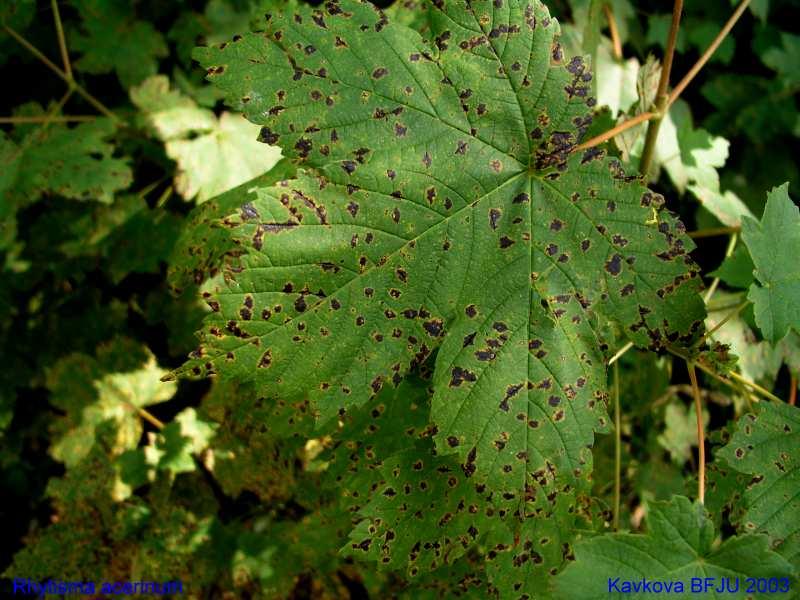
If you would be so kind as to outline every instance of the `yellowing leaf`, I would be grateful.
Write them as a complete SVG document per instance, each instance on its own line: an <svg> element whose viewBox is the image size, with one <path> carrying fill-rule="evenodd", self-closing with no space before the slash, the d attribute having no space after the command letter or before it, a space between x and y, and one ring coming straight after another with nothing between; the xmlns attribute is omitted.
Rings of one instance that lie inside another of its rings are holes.
<svg viewBox="0 0 800 600"><path fill-rule="evenodd" d="M195 198L199 204L268 171L280 158L280 150L257 141L259 128L236 114L223 112L218 119L211 110L198 107L196 103L176 90L170 90L168 79L164 76L153 76L131 91L131 99L140 109L148 125L165 144L167 154L178 163L178 171L175 178L176 189L187 200Z"/></svg>

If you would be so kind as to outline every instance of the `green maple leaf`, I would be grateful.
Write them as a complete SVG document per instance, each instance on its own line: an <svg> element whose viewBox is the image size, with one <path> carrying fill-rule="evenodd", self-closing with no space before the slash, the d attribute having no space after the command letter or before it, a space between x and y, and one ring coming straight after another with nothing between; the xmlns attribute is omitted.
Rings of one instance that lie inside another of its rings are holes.
<svg viewBox="0 0 800 600"><path fill-rule="evenodd" d="M46 128L35 129L27 134L18 146L9 140L3 141L0 150L8 162L8 171L0 177L0 190L9 206L24 206L38 200L43 193L57 194L67 198L79 200L94 200L108 205L113 201L114 193L129 186L132 180L132 172L126 158L113 157L115 146L107 140L116 132L117 127L110 119L99 118L72 128L58 124L51 124ZM41 109L27 112L41 113Z"/></svg>
<svg viewBox="0 0 800 600"><path fill-rule="evenodd" d="M797 527L797 515L800 510L800 409L788 405L773 403L761 403L757 413L743 416L740 420L736 431L728 444L718 452L734 471L753 476L744 491L744 505L746 510L739 520L739 526L748 532L765 532L772 538L780 553L796 565L800 565L800 531Z"/></svg>
<svg viewBox="0 0 800 600"><path fill-rule="evenodd" d="M790 89L795 86L800 82L800 49L800 36L784 32L780 32L781 47L772 47L765 51L761 57L764 64L777 72L785 87Z"/></svg>
<svg viewBox="0 0 800 600"><path fill-rule="evenodd" d="M768 194L763 216L760 222L744 216L742 226L742 236L753 260L757 282L751 285L748 297L754 304L756 323L766 339L775 344L787 335L791 329L800 333L800 264L797 259L800 254L800 211L789 196L787 183L774 189Z"/></svg>
<svg viewBox="0 0 800 600"><path fill-rule="evenodd" d="M147 77L158 72L158 59L168 56L168 48L163 37L152 24L135 18L132 4L123 0L72 0L82 19L81 31L70 36L70 47L83 54L75 63L75 69L93 74L102 74L115 71L122 85L126 88L138 84Z"/></svg>
<svg viewBox="0 0 800 600"><path fill-rule="evenodd" d="M744 581L746 577L783 578L794 574L791 565L769 548L769 541L766 536L749 534L733 537L716 546L714 542L718 534L701 504L690 502L686 497L676 496L669 502L651 502L647 517L648 533L641 535L619 533L599 536L577 543L575 551L575 562L556 578L558 597L581 599L609 597L609 580L617 579L639 582L644 578L650 581L683 581L685 594L676 597L690 597L689 582L692 577L740 578L742 583L739 594L724 594L725 598L745 598ZM632 598L644 598L651 594L619 594Z"/></svg>
<svg viewBox="0 0 800 600"><path fill-rule="evenodd" d="M509 506L520 506L533 473L547 468L563 482L581 482L590 471L593 432L606 428L603 342L597 331L608 318L619 324L636 344L654 349L692 341L702 326L703 311L696 268L687 254L693 246L677 220L663 209L663 201L597 150L573 151L590 120L589 73L581 58L566 59L558 42L558 25L540 2L456 2L430 8L432 46L370 5L348 2L327 4L324 12L303 7L297 14L268 15L265 33L248 34L226 46L200 49L195 54L233 106L262 127L261 137L307 168L297 179L256 191L257 199L223 221L247 253L230 273L230 286L212 299L200 349L177 375L213 373L249 380L268 398L309 401L321 423L328 422L367 402L436 351L431 418L437 428L435 447L441 455L456 454L466 473L501 493Z"/></svg>
<svg viewBox="0 0 800 600"><path fill-rule="evenodd" d="M736 248L731 256L725 258L719 268L709 274L711 277L718 277L724 282L733 288L737 288L744 289L750 287L754 280L753 275L754 269L754 265L748 251L745 246L740 244Z"/></svg>

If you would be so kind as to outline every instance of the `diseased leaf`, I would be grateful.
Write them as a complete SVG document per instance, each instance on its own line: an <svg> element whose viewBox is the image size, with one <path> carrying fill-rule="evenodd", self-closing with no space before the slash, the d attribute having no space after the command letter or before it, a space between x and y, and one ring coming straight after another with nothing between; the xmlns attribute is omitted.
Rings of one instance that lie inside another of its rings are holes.
<svg viewBox="0 0 800 600"><path fill-rule="evenodd" d="M748 297L754 304L756 323L766 339L775 344L785 337L791 329L800 332L800 246L800 210L788 196L788 183L772 190L767 197L767 202L761 222L745 217L742 224L742 236L755 266L755 277L758 282L751 285Z"/></svg>
<svg viewBox="0 0 800 600"><path fill-rule="evenodd" d="M178 374L199 375L210 372L255 383L259 394L272 402L307 403L321 425L364 405L436 351L431 417L438 460L459 466L470 485L485 484L505 511L521 519L546 508L528 495L544 472L556 506L587 485L594 432L606 430L604 347L597 323L613 319L636 344L654 349L693 341L703 325L697 270L687 253L693 248L680 223L663 208L663 201L597 150L573 151L590 121L589 73L581 58L566 59L557 40L558 26L540 2L457 2L430 8L432 46L370 5L348 2L272 16L264 23L265 33L249 34L225 46L200 49L195 54L232 105L262 127L261 136L306 169L294 180L256 191L256 199L222 221L246 254L229 273L229 287L212 298L200 348Z"/></svg>
<svg viewBox="0 0 800 600"><path fill-rule="evenodd" d="M230 382L216 382L210 394L203 400L203 412L219 424L210 452L215 477L224 491L234 498L244 491L252 492L264 501L289 499L298 482L298 458L307 438L282 439L280 425L277 421L281 415L265 413L263 398L253 398L250 386L238 386ZM244 416L250 413L253 415L249 419ZM239 410L230 410L233 405Z"/></svg>
<svg viewBox="0 0 800 600"><path fill-rule="evenodd" d="M746 577L778 578L787 577L793 574L792 566L769 548L767 536L746 534L729 538L717 547L714 543L717 532L700 503L692 503L686 497L676 496L669 502L650 502L647 516L648 532L643 535L621 533L598 536L578 543L575 549L576 561L555 579L559 597L579 599L608 598L609 592L620 591L628 597L645 597L651 594L641 593L632 596L634 582L640 586L643 580L668 582L681 581L684 589L676 590L674 586L671 593L682 592L685 598L690 594L689 581L694 577L734 578L738 576L743 583ZM746 598L745 586L741 585L738 593L711 594L716 598ZM623 585L625 581L629 582L626 595ZM613 581L616 588L608 590Z"/></svg>
<svg viewBox="0 0 800 600"><path fill-rule="evenodd" d="M800 568L800 531L797 527L797 515L800 510L800 409L784 404L762 402L756 413L742 416L729 444L720 450L719 454L735 471L752 476L744 493L744 504L746 511L738 522L740 529L749 532L763 532L769 535L778 552Z"/></svg>
<svg viewBox="0 0 800 600"><path fill-rule="evenodd" d="M168 280L171 291L176 295L182 294L186 287L192 284L200 285L207 279L217 275L226 258L234 258L242 252L235 246L230 228L222 225L220 221L241 206L245 212L250 202L255 199L255 192L259 187L273 184L282 179L288 179L294 176L295 168L288 160L282 159L270 171L240 185L200 205L193 210L189 218L189 226L183 230L175 245L169 261Z"/></svg>

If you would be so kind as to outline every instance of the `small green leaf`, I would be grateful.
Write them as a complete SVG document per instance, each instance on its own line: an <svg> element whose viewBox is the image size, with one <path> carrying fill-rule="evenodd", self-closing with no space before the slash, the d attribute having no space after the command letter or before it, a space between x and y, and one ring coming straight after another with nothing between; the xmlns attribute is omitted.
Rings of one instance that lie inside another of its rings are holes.
<svg viewBox="0 0 800 600"><path fill-rule="evenodd" d="M751 285L748 297L754 304L756 323L767 340L774 344L786 336L791 329L800 332L800 246L800 211L788 195L788 183L772 190L767 197L767 202L761 222L749 217L743 218L742 236L755 265L755 276L758 282Z"/></svg>
<svg viewBox="0 0 800 600"><path fill-rule="evenodd" d="M124 0L72 0L82 18L81 31L69 36L70 47L83 55L74 63L77 70L93 74L102 74L115 71L123 87L127 88L138 83L158 71L158 59L167 56L168 48L163 37L150 22L137 20L133 12L133 4Z"/></svg>
<svg viewBox="0 0 800 600"><path fill-rule="evenodd" d="M765 65L777 72L785 87L790 90L796 87L800 82L800 35L780 32L781 47L774 47L770 48L763 53L761 58Z"/></svg>
<svg viewBox="0 0 800 600"><path fill-rule="evenodd" d="M609 107L614 117L620 112L626 112L638 100L637 83L637 76L640 70L639 61L635 58L630 58L622 62L617 61L611 54L610 43L604 42L598 46L595 70L597 81L596 89L598 105Z"/></svg>
<svg viewBox="0 0 800 600"><path fill-rule="evenodd" d="M680 597L689 597L691 577L740 578L743 583L746 577L778 578L792 576L793 568L781 556L770 550L768 537L761 535L740 535L728 539L718 546L713 543L718 534L701 504L690 502L686 497L676 496L669 502L650 502L647 515L648 533L638 535L622 533L598 536L578 543L575 549L576 561L555 579L558 596L575 600L608 598L610 581L625 593L624 582L630 582L626 597L644 598L648 595L640 594L632 595L632 582L641 585L642 581L681 582L683 589ZM742 585L737 594L726 594L724 598L745 598L745 589Z"/></svg>
<svg viewBox="0 0 800 600"><path fill-rule="evenodd" d="M9 202L19 207L32 203L40 198L43 193L57 194L66 198L78 200L92 200L107 204L112 203L115 192L127 188L133 180L128 158L114 158L115 147L107 141L117 130L115 123L108 118L99 118L70 128L61 124L51 124L46 128L38 128L28 133L18 147L12 149L10 141L5 141L0 149L9 163L9 171L0 176L0 193L5 188L4 202ZM32 112L42 113L40 108Z"/></svg>
<svg viewBox="0 0 800 600"><path fill-rule="evenodd" d="M738 245L731 256L726 258L718 269L708 274L713 277L718 277L726 284L734 288L746 289L750 287L754 280L753 274L755 267L748 251L744 245Z"/></svg>
<svg viewBox="0 0 800 600"><path fill-rule="evenodd" d="M740 314L729 319L724 326L715 332L714 337L718 342L729 345L730 351L738 357L737 365L740 373L752 381L765 381L769 384L773 382L781 364L782 354L778 349L768 342L758 340L755 333ZM714 311L709 313L706 322L707 329L715 327L731 311ZM714 301L734 305L742 298L718 291Z"/></svg>

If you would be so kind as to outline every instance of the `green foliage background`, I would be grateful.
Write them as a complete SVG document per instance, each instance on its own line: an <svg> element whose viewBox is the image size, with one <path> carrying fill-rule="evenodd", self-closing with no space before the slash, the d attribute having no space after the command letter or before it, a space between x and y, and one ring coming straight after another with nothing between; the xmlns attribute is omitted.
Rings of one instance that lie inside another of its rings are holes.
<svg viewBox="0 0 800 600"><path fill-rule="evenodd" d="M606 577L726 576L787 578L793 598L800 589L800 414L794 405L800 361L800 213L795 202L800 176L793 151L800 133L798 4L793 0L756 0L663 121L650 177L636 179L646 126L630 129L592 152L574 152L574 145L651 108L671 17L663 3L646 0L505 2L518 10L504 22L504 2L445 3L399 1L379 13L346 0L341 6L369 25L367 33L338 15L338 6L264 0L157 1L69 0L57 4L73 78L62 63L52 2L7 0L0 4L0 66L5 84L0 103L0 463L3 590L16 576L38 580L183 580L188 598L584 598L603 596ZM686 3L673 69L673 84L690 68L733 12L730 0ZM707 468L705 507L696 502L699 456L686 358L699 367ZM491 27L500 39L536 20L527 46L513 43L490 57L470 48L470 27ZM503 305L498 296L519 281L516 258L542 251L522 269L525 293ZM428 106L410 91L405 105L385 90L397 80L430 93ZM603 5L614 14L625 56L615 58ZM367 82L360 94L343 92L326 71ZM518 69L522 60L546 84L534 98ZM573 194L594 200L578 219ZM607 370L606 364L629 340L636 344ZM620 503L615 509L615 464L621 465ZM321 57L335 38L339 56Z"/></svg>

